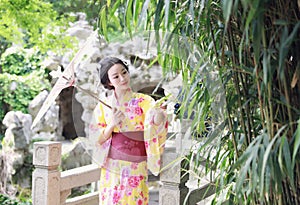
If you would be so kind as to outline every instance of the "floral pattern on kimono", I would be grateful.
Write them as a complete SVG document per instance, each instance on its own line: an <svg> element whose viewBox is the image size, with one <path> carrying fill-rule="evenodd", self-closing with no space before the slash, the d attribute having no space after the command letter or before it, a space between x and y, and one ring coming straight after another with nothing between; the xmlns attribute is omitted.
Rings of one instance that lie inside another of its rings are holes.
<svg viewBox="0 0 300 205"><path fill-rule="evenodd" d="M165 121L159 125L155 125L153 122L153 118L160 108L156 107L154 99L147 95L140 93L128 92L125 97L125 101L122 105L118 103L115 97L109 100L112 106L122 111L126 115L126 119L119 126L114 129L114 132L144 131L144 137L147 156L147 160L148 168L153 174L158 175L160 168L160 157L163 152L167 133L168 124L167 117ZM93 119L90 125L89 136L94 142L96 146L97 157L93 159L102 167L107 157L111 142L111 138L101 145L96 144L102 134L105 128L110 122L111 109L99 103L94 110Z"/></svg>
<svg viewBox="0 0 300 205"><path fill-rule="evenodd" d="M111 109L108 108L100 103L96 107L93 114L93 119L90 125L89 135L96 147L93 158L101 168L102 166L100 184L100 204L147 204L149 196L148 192L147 181L148 174L147 169L148 169L155 175L159 174L161 162L161 156L164 150L164 146L166 138L168 125L167 119L162 123L158 125L154 124L153 118L160 108L155 103L154 99L147 95L140 93L135 93L130 90L128 90L123 98L122 102L119 102L114 95L106 100L107 103L121 111L125 114L125 119L114 130L114 132L144 131L144 140L147 157L147 161L136 163L119 160L114 160L107 157L108 155L111 144L111 138L101 145L96 144L100 136L101 137L106 126L110 123ZM130 196L125 193L132 193ZM109 196L110 200L106 200ZM129 201L134 199L134 202Z"/></svg>

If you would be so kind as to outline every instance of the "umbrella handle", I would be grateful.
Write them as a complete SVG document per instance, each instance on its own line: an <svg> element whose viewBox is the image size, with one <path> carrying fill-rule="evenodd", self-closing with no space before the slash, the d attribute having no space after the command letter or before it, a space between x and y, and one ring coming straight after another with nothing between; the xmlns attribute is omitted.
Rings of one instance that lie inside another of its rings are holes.
<svg viewBox="0 0 300 205"><path fill-rule="evenodd" d="M74 84L73 86L84 92L93 97L101 103L107 107L111 109L112 109L112 107L101 100L95 95L87 90L84 89L79 86Z"/></svg>
<svg viewBox="0 0 300 205"><path fill-rule="evenodd" d="M95 95L87 90L84 89L77 85L75 85L75 81L74 79L70 82L71 79L66 78L68 77L62 76L62 78L64 78L69 84L69 86L73 86L84 92L98 100L98 101L107 107L111 109L112 109L112 107L101 100Z"/></svg>

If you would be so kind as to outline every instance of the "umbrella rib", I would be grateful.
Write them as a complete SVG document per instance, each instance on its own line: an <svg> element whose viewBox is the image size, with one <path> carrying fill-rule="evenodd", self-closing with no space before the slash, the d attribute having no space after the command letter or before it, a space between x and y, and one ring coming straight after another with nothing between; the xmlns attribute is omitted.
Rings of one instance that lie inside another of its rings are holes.
<svg viewBox="0 0 300 205"><path fill-rule="evenodd" d="M84 92L88 94L96 99L101 103L107 107L111 109L112 109L112 107L101 100L95 95L87 90L84 89L77 85L75 85L73 86Z"/></svg>
<svg viewBox="0 0 300 205"><path fill-rule="evenodd" d="M112 109L112 107L101 100L95 95L87 90L84 89L79 86L74 84L74 80L73 79L70 83L69 81L72 79L68 79L66 76L62 76L62 79L63 77L66 81L71 84L68 86L73 86L84 92L98 100L98 101L107 107L111 109Z"/></svg>

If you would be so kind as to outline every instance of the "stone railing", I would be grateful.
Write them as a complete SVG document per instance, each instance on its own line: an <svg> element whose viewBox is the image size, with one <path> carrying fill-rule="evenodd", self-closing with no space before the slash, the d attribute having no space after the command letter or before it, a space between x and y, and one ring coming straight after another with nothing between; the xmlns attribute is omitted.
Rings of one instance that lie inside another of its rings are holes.
<svg viewBox="0 0 300 205"><path fill-rule="evenodd" d="M96 182L100 179L100 168L95 164L85 166L61 172L59 168L61 161L61 142L55 142L45 141L34 143L33 163L35 167L32 179L32 197L33 205L59 205L63 204L70 205L93 205L99 204L98 193L97 191L70 199L68 197L71 193L71 189ZM155 180L159 180L163 183L159 190L158 196L159 200L156 203L163 205L180 205L184 203L188 205L195 204L204 198L210 196L214 191L208 183L206 183L200 187L192 188L186 186L190 176L183 171L188 169L187 164L183 161L177 159L182 159L180 155L181 151L187 143L183 139L184 132L180 132L175 135L175 140L169 141L166 146L162 161L163 162L162 167L170 167L163 170L158 178L148 177ZM189 196L188 200L186 199L187 193Z"/></svg>
<svg viewBox="0 0 300 205"><path fill-rule="evenodd" d="M60 142L53 142L45 141L43 142L38 142L34 143L34 147L33 162L35 169L33 173L32 182L32 201L34 205L57 205L64 204L68 205L83 204L99 204L98 196L97 192L92 193L69 199L66 198L71 194L71 189L77 187L93 183L98 181L100 177L100 170L98 166L94 164L88 165L81 167L61 172L60 173L59 168L61 161L61 146L62 146Z"/></svg>

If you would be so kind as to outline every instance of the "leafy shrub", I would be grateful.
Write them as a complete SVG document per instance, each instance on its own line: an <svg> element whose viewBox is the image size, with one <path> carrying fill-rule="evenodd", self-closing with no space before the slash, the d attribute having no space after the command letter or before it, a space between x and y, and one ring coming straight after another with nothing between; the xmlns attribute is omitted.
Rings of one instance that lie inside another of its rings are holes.
<svg viewBox="0 0 300 205"><path fill-rule="evenodd" d="M8 196L6 195L0 194L0 204L3 205L30 205L33 203L29 202L21 202L16 199L12 199Z"/></svg>
<svg viewBox="0 0 300 205"><path fill-rule="evenodd" d="M1 58L0 64L3 73L0 73L0 115L1 123L4 116L8 111L14 110L18 110L27 113L28 111L28 106L31 100L41 91L50 87L50 83L47 77L47 71L41 65L41 61L43 57L39 52L35 52L31 50L25 49L17 49L12 52L8 53L4 53Z"/></svg>
<svg viewBox="0 0 300 205"><path fill-rule="evenodd" d="M40 70L41 66L39 65L40 63L41 54L40 54L31 49L17 49L9 53L4 53L2 57L1 62L2 72L5 73L13 74L18 75L25 75L30 73L35 70Z"/></svg>

